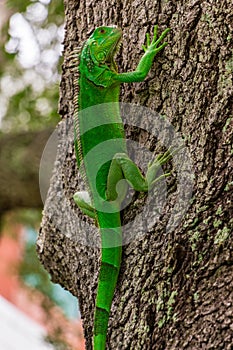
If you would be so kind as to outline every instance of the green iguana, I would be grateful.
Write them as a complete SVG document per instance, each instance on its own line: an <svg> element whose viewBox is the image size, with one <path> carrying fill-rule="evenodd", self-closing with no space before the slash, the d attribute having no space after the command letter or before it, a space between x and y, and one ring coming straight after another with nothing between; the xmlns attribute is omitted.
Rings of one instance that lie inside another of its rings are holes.
<svg viewBox="0 0 233 350"><path fill-rule="evenodd" d="M117 66L114 60L114 56L118 51L122 36L122 31L114 26L103 26L97 28L83 46L80 57L79 68L79 83L78 106L74 116L75 132L75 149L78 166L83 168L83 174L86 180L88 191L77 192L74 196L74 201L84 213L95 220L100 230L102 253L95 309L93 346L94 350L104 350L106 346L106 341L108 322L111 306L120 268L122 249L122 234L120 212L122 203L127 193L127 182L134 190L146 192L151 189L158 180L157 170L171 158L172 154L169 150L162 155L161 154L149 165L145 178L127 154L123 124L120 116L119 103L120 84L143 81L151 68L155 55L165 47L167 43L160 44L170 29L165 30L157 40L157 26L154 27L154 34L151 42L148 32L146 38L146 44L143 48L145 52L140 61L135 71L127 73L118 73ZM89 156L94 149L94 156Z"/></svg>

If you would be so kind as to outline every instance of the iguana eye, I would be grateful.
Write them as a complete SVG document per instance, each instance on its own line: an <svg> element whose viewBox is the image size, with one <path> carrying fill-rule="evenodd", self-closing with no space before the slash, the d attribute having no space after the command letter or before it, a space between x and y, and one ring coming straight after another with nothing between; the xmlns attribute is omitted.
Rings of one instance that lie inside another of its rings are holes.
<svg viewBox="0 0 233 350"><path fill-rule="evenodd" d="M102 34L105 34L105 29L101 28L103 29L101 29L98 31Z"/></svg>

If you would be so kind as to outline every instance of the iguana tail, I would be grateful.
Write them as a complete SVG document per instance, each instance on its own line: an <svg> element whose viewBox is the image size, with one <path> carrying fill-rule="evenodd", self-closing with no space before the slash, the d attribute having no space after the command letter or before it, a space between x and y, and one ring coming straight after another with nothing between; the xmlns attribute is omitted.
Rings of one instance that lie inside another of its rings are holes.
<svg viewBox="0 0 233 350"><path fill-rule="evenodd" d="M106 340L109 316L113 297L118 278L121 263L122 243L122 235L120 223L120 212L108 214L104 213L98 213L98 219L100 227L102 247L102 252L101 265L99 275L99 279L97 292L95 313L94 322L94 350L106 350ZM111 221L112 228L110 225Z"/></svg>

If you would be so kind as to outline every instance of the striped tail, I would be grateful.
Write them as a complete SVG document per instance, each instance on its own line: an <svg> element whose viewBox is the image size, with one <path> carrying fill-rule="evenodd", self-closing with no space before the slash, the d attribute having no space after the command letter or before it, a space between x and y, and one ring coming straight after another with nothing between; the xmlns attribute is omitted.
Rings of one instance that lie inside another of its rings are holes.
<svg viewBox="0 0 233 350"><path fill-rule="evenodd" d="M120 212L112 214L107 214L108 218L106 219L106 214L98 215L98 219L100 224L102 247L102 255L97 292L95 313L94 320L94 342L93 346L94 350L105 350L109 316L111 308L112 301L118 278L121 263L122 243L122 234L120 224ZM110 220L113 224L113 228L106 228L106 226L110 227L109 222ZM118 226L116 228L116 222ZM108 224L106 225L107 220Z"/></svg>

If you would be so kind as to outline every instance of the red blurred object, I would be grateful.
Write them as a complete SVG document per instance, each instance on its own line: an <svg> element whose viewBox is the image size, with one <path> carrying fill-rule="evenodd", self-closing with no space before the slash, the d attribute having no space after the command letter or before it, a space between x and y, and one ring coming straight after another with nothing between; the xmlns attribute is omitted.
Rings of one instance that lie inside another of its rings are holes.
<svg viewBox="0 0 233 350"><path fill-rule="evenodd" d="M52 303L48 298L38 291L26 285L22 282L17 274L18 267L23 256L24 246L24 230L22 225L7 223L7 229L0 235L0 294L11 303L43 327L51 339L55 336L66 341L70 348L76 350L85 350L85 344L81 322L81 320L68 320L64 315L61 309ZM48 307L44 308L46 304Z"/></svg>

